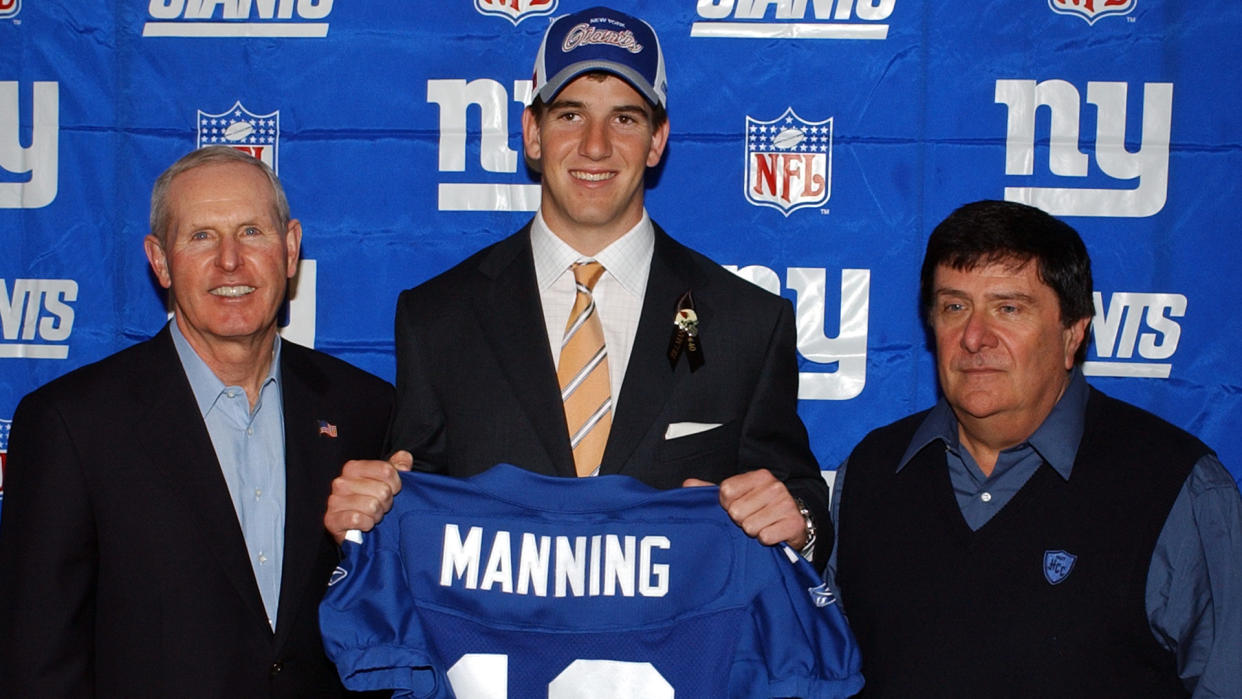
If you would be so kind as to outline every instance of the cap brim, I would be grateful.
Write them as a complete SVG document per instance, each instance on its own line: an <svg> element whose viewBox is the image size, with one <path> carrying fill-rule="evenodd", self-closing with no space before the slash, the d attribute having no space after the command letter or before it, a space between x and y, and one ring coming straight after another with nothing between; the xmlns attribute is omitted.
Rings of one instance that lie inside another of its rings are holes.
<svg viewBox="0 0 1242 699"><path fill-rule="evenodd" d="M560 91L576 78L589 72L602 71L616 76L624 80L647 100L652 105L663 106L663 102L652 86L636 71L627 66L612 61L593 59L570 64L553 76L542 86L537 95L545 104L550 103Z"/></svg>

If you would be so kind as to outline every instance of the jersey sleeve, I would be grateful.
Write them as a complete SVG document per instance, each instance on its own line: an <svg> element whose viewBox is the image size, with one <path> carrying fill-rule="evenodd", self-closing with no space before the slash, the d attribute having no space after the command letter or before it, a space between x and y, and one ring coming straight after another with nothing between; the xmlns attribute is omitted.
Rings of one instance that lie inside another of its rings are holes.
<svg viewBox="0 0 1242 699"><path fill-rule="evenodd" d="M386 528L382 526L366 534L361 544L347 540L343 546L343 560L333 573L320 607L320 624L326 655L336 666L346 688L355 691L394 690L393 697L441 698L453 696L431 650L407 583L399 551L385 542Z"/></svg>
<svg viewBox="0 0 1242 699"><path fill-rule="evenodd" d="M775 547L764 547L754 559L770 556L774 561L756 560L756 575L765 579L752 606L748 627L743 632L733 670L733 696L800 697L807 699L831 699L855 695L863 686L858 647L834 594L809 564L785 545Z"/></svg>

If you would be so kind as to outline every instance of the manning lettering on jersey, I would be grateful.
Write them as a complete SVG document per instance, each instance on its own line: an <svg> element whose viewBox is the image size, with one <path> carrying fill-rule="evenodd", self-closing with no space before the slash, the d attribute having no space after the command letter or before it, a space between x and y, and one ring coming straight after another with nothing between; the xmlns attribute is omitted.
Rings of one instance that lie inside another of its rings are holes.
<svg viewBox="0 0 1242 699"><path fill-rule="evenodd" d="M666 563L671 546L670 538L660 535L593 534L589 535L540 535L530 532L513 532L500 529L487 533L479 526L468 527L464 539L458 523L444 525L439 586L541 597L579 597L618 596L664 597L669 591L670 564Z"/></svg>

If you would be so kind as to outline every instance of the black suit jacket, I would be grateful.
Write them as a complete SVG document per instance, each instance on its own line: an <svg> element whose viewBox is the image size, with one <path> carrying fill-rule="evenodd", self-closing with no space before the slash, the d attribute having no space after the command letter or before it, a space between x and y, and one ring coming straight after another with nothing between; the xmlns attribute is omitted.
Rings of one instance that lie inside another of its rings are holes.
<svg viewBox="0 0 1242 699"><path fill-rule="evenodd" d="M268 625L237 517L206 428L166 327L154 338L56 380L22 399L13 420L0 535L0 697L317 697L343 694L335 669L324 655L318 627L318 604L339 554L321 522L330 485L345 459L380 457L393 402L390 385L341 361L285 341L280 356L286 442L286 525L283 569L276 631ZM319 434L319 420L336 425L338 437Z"/></svg>
<svg viewBox="0 0 1242 699"><path fill-rule="evenodd" d="M674 241L657 226L653 259L636 336L600 471L629 475L658 488L675 488L690 476L718 482L737 473L767 467L808 505L821 532L815 558L822 569L831 545L827 490L796 409L797 375L792 305L727 271L709 259ZM468 477L502 461L550 475L575 476L563 409L536 282L528 227L477 253L449 271L400 295L396 317L398 407L389 446L413 452L417 468ZM688 290L693 294L706 364L691 373L685 356L672 368L666 355L678 299ZM686 437L664 439L669 424L678 422L719 423L720 427Z"/></svg>

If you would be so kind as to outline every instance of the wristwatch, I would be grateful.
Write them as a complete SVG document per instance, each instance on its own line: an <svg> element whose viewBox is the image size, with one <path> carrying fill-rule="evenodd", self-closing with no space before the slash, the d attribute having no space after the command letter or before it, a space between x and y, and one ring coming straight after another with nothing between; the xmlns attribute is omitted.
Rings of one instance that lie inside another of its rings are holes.
<svg viewBox="0 0 1242 699"><path fill-rule="evenodd" d="M801 498L795 498L795 502L798 508L800 515L804 518L806 542L799 553L808 561L812 561L816 539L816 527L809 509Z"/></svg>

